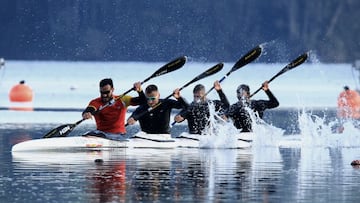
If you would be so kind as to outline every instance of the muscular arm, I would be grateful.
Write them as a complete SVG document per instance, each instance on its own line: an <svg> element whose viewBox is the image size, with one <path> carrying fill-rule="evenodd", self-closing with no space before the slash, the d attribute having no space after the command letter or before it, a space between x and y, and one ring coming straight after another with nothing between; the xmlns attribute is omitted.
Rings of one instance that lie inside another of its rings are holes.
<svg viewBox="0 0 360 203"><path fill-rule="evenodd" d="M132 113L130 117L131 117L135 120L138 120L144 115L148 112L147 107L147 105L142 105L138 107L137 107L133 113Z"/></svg>
<svg viewBox="0 0 360 203"><path fill-rule="evenodd" d="M130 105L134 106L139 105L146 104L147 100L146 102L146 97L143 91L142 91L138 92L138 94L140 96L136 97L132 97L130 101Z"/></svg>
<svg viewBox="0 0 360 203"><path fill-rule="evenodd" d="M279 103L277 99L272 93L270 90L266 90L265 92L267 95L269 99L267 106L267 108L274 108L279 106Z"/></svg>
<svg viewBox="0 0 360 203"><path fill-rule="evenodd" d="M82 116L84 119L88 119L91 118L94 113L95 115L96 109L94 106L90 106L90 105L82 112Z"/></svg>
<svg viewBox="0 0 360 203"><path fill-rule="evenodd" d="M251 103L251 107L254 111L258 113L260 118L264 117L263 116L264 111L267 109L275 108L275 107L279 106L279 102L278 101L275 97L271 92L270 90L266 90L265 92L269 98L269 100L252 100Z"/></svg>
<svg viewBox="0 0 360 203"><path fill-rule="evenodd" d="M93 106L89 106L82 112L84 113L91 112L89 113L94 113L96 110L97 109Z"/></svg>
<svg viewBox="0 0 360 203"><path fill-rule="evenodd" d="M228 109L230 106L230 104L226 96L222 90L218 90L217 92L219 96L220 100L223 104L223 108L224 108Z"/></svg>
<svg viewBox="0 0 360 203"><path fill-rule="evenodd" d="M185 109L188 108L189 104L188 103L183 97L179 97L177 100L177 102L176 102L174 107L173 108L181 109Z"/></svg>

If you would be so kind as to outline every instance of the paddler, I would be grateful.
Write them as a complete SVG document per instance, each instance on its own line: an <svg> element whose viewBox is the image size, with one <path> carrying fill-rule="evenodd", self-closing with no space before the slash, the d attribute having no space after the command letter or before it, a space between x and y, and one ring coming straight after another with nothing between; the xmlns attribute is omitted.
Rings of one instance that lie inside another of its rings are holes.
<svg viewBox="0 0 360 203"><path fill-rule="evenodd" d="M337 107L338 107L337 111L337 115L340 120L340 126L337 126L337 131L338 133L342 133L344 129L344 128L342 124L347 121L355 121L360 119L360 96L358 92L354 90L351 90L348 86L344 86L344 90L339 94L337 101ZM358 126L359 125L355 123L357 128Z"/></svg>
<svg viewBox="0 0 360 203"><path fill-rule="evenodd" d="M244 84L239 85L236 91L238 102L230 106L229 110L226 115L233 121L235 127L243 132L252 132L252 120L249 113L248 108L255 112L260 118L262 118L265 110L268 109L274 108L279 106L279 102L270 90L269 87L268 81L265 81L262 85L262 89L266 94L268 96L268 100L250 100L250 88L248 85Z"/></svg>
<svg viewBox="0 0 360 203"><path fill-rule="evenodd" d="M190 134L201 134L206 127L209 121L210 114L209 107L209 102L212 102L214 104L215 110L221 116L228 109L230 105L226 96L223 91L219 81L214 81L214 88L217 92L219 96L220 100L211 100L206 97L206 93L204 85L200 84L196 85L193 90L193 100L189 107L185 109L175 116L174 120L179 123L187 119L188 127Z"/></svg>
<svg viewBox="0 0 360 203"><path fill-rule="evenodd" d="M339 94L337 102L338 109L337 114L339 118L349 119L359 119L360 117L360 96L358 92L354 90L351 90L348 86L344 86L344 90Z"/></svg>
<svg viewBox="0 0 360 203"><path fill-rule="evenodd" d="M88 132L84 135L89 136L96 136L105 137L111 139L122 139L126 133L125 122L126 113L128 105L134 106L139 105L146 102L146 98L144 93L141 88L141 82L134 83L134 90L136 90L139 95L138 97L132 97L128 95L124 95L118 96L113 94L114 90L113 82L111 78L106 78L101 80L99 84L100 92L100 96L90 101L86 109L83 111L82 116L85 120L94 117L96 122L96 130ZM112 105L106 106L108 107L102 108L102 107L110 103Z"/></svg>
<svg viewBox="0 0 360 203"><path fill-rule="evenodd" d="M140 126L142 131L149 134L170 134L170 127L169 127L171 111L173 108L177 109L181 109L185 108L189 105L184 98L180 94L180 89L178 88L173 91L173 96L177 100L171 99L160 99L160 93L157 86L153 84L150 85L145 88L145 91L147 103L138 107L132 114L126 122L131 125L135 124L137 120L139 120Z"/></svg>

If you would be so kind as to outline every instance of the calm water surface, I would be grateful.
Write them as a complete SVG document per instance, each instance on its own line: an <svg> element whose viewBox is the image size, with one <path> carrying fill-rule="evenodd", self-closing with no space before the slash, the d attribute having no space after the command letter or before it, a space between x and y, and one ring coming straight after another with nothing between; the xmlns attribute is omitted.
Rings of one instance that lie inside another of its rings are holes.
<svg viewBox="0 0 360 203"><path fill-rule="evenodd" d="M232 202L236 201L251 202L359 202L360 178L360 170L349 165L353 159L360 159L359 148L339 147L335 148L321 147L294 147L254 146L250 149L227 150L223 149L173 149L169 150L149 149L143 149L81 152L51 153L10 153L11 146L23 140L39 138L49 130L59 124L21 124L2 124L0 130L0 202L113 202L162 201L182 202L186 201L209 202ZM93 127L86 124L78 127L74 133L85 131ZM173 130L179 132L184 130L184 126L178 125ZM130 131L137 131L134 126Z"/></svg>

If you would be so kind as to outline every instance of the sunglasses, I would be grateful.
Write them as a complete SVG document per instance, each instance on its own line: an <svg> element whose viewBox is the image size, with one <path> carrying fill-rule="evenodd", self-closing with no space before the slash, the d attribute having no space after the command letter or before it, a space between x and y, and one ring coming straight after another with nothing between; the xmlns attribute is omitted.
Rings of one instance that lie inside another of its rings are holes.
<svg viewBox="0 0 360 203"><path fill-rule="evenodd" d="M154 101L157 97L147 97L147 100L150 101Z"/></svg>
<svg viewBox="0 0 360 203"><path fill-rule="evenodd" d="M100 91L101 94L108 94L112 91L110 90L106 90L108 91Z"/></svg>

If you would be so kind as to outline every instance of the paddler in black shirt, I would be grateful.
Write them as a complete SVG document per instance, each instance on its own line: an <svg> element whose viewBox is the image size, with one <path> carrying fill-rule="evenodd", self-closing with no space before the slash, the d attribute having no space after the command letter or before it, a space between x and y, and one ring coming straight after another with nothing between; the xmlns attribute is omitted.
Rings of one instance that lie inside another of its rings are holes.
<svg viewBox="0 0 360 203"><path fill-rule="evenodd" d="M170 125L169 127L171 111L173 108L178 109L187 108L188 104L180 95L179 89L174 89L173 96L178 100L169 99L163 100L165 99L160 99L160 94L156 85L149 85L145 90L146 100L147 98L147 104L142 105L137 108L132 114L127 121L128 124L132 125L139 119L141 130L144 132L150 134L170 134Z"/></svg>
<svg viewBox="0 0 360 203"><path fill-rule="evenodd" d="M262 85L262 89L266 94L270 100L250 100L250 89L248 85L243 84L239 85L236 92L237 94L238 102L230 106L229 110L226 114L226 116L233 120L234 125L237 129L241 129L241 132L252 132L252 121L249 113L246 108L248 107L252 110L261 118L262 118L265 110L268 109L274 108L279 106L279 102L269 89L268 81L265 81Z"/></svg>
<svg viewBox="0 0 360 203"><path fill-rule="evenodd" d="M230 105L226 96L223 92L219 81L214 81L214 87L217 92L219 96L220 100L210 100L206 98L206 94L205 87L201 84L196 85L193 90L193 101L187 109L182 110L179 114L175 116L174 120L179 123L187 119L188 123L189 133L192 134L201 134L207 125L209 121L210 114L209 107L209 102L214 103L215 111L221 114L228 110Z"/></svg>

